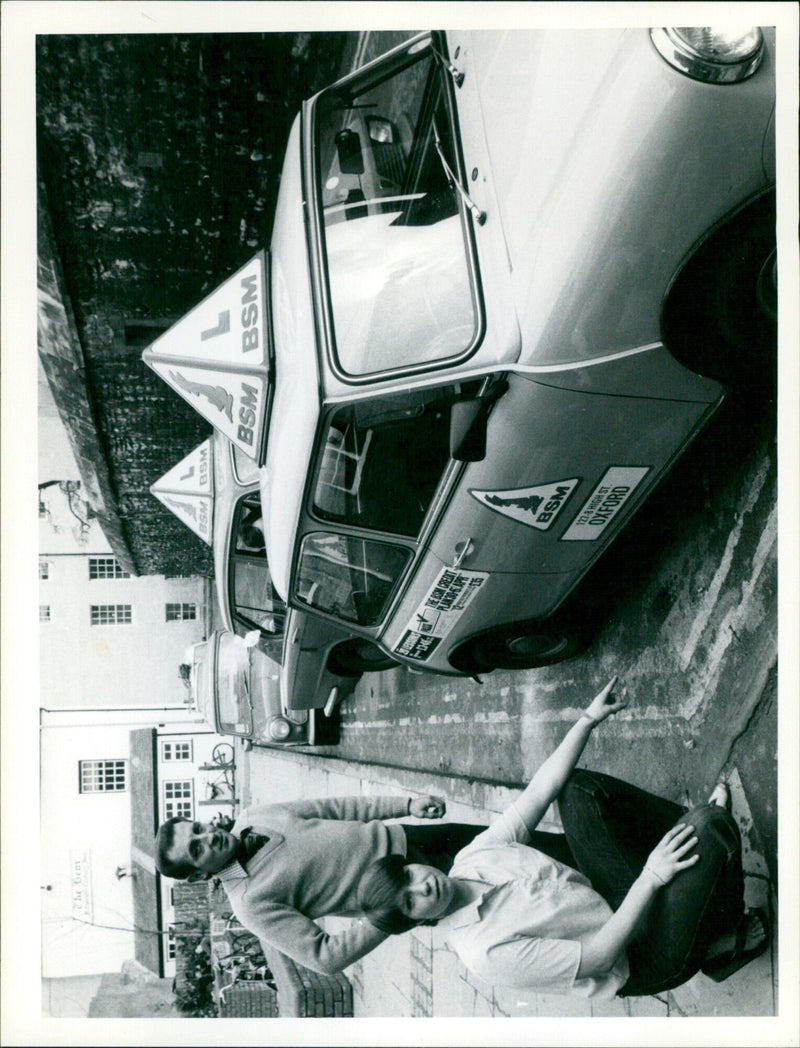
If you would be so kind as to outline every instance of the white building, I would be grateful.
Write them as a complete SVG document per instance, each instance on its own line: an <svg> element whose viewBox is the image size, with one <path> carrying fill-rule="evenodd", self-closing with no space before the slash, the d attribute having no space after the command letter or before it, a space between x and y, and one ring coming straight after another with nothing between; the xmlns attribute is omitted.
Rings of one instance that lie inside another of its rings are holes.
<svg viewBox="0 0 800 1048"><path fill-rule="evenodd" d="M154 835L159 822L174 815L207 820L218 811L232 812L234 771L213 765L214 748L221 745L232 759L233 747L184 710L178 710L181 719L147 726L145 710L130 714L105 714L107 725L81 724L87 715L61 711L42 714L42 767L43 787L41 822L42 974L44 979L97 975L119 970L123 962L134 957L160 977L174 975L175 938L171 882L158 877L154 863Z"/></svg>
<svg viewBox="0 0 800 1048"><path fill-rule="evenodd" d="M171 814L208 814L225 807L222 795L209 810L201 808L218 773L200 770L222 738L213 734L191 705L188 687L179 674L188 646L208 636L210 580L202 578L133 577L124 571L84 497L85 489L63 425L40 368L39 399L39 503L38 526L40 769L41 891L41 966L45 1009L58 981L118 972L124 962L136 957L161 977L174 973L174 940L170 940L171 908L169 885L154 874L153 839L157 822Z"/></svg>

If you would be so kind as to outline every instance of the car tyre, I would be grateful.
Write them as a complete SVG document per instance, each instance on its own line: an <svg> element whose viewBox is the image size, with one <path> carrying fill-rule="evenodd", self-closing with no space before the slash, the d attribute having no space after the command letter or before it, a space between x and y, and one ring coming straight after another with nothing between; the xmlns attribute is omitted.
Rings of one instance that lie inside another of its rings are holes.
<svg viewBox="0 0 800 1048"><path fill-rule="evenodd" d="M571 658L584 649L585 643L582 635L576 630L550 620L538 620L506 625L486 632L474 638L455 653L451 660L454 666L466 672L488 672L495 669L532 669L557 663Z"/></svg>
<svg viewBox="0 0 800 1048"><path fill-rule="evenodd" d="M329 669L335 674L342 676L359 676L364 673L388 670L397 666L397 662L385 653L376 645L371 642L361 639L356 639L339 645L334 649L329 658Z"/></svg>

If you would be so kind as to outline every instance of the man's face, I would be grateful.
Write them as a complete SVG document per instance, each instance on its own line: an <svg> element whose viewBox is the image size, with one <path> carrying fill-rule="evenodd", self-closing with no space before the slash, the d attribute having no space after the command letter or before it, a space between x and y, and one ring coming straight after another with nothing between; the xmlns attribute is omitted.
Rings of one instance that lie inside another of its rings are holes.
<svg viewBox="0 0 800 1048"><path fill-rule="evenodd" d="M220 829L209 823L182 821L174 825L173 843L167 854L168 859L177 863L186 863L195 867L198 871L210 874L216 873L234 859L240 840L230 832Z"/></svg>

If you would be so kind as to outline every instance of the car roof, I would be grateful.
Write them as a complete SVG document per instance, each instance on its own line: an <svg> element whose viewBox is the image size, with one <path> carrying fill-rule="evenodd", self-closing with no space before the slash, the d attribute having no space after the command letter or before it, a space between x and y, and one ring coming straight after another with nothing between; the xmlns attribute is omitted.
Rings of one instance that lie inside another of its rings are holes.
<svg viewBox="0 0 800 1048"><path fill-rule="evenodd" d="M283 599L287 598L292 553L307 469L320 409L319 371L306 244L300 162L300 121L297 117L289 137L276 208L270 252L272 321L275 352L275 387L267 446L265 467L261 472L262 501L269 507L265 516L268 561L274 586Z"/></svg>

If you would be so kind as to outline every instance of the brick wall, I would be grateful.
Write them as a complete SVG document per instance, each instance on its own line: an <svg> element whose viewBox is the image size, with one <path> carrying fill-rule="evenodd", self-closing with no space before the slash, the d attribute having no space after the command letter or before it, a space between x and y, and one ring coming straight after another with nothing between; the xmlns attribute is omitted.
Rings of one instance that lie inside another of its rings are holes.
<svg viewBox="0 0 800 1048"><path fill-rule="evenodd" d="M210 924L209 901L209 883L205 881L193 883L176 880L173 884L173 893L176 935L180 937L189 934L200 942L208 935ZM181 950L176 950L176 989L180 990L182 982L185 978L185 967L188 962Z"/></svg>
<svg viewBox="0 0 800 1048"><path fill-rule="evenodd" d="M266 958L278 988L279 1013L283 1017L353 1017L353 989L344 973L324 975L303 967L268 945L262 942Z"/></svg>
<svg viewBox="0 0 800 1048"><path fill-rule="evenodd" d="M211 572L208 549L148 492L149 486L208 435L209 425L141 362L141 350L269 241L285 140L301 101L336 77L346 34L251 34L57 35L37 37L37 155L65 285L84 359L85 373L78 376L88 389L100 451L105 458L122 531L139 572L146 574L191 575Z"/></svg>
<svg viewBox="0 0 800 1048"><path fill-rule="evenodd" d="M281 1014L279 1010L278 994L264 982L254 981L237 983L233 988L227 991L219 1005L219 1016L225 1018L262 1018L277 1017Z"/></svg>

